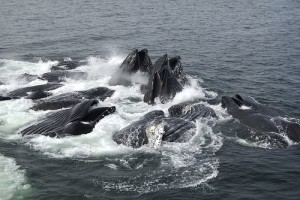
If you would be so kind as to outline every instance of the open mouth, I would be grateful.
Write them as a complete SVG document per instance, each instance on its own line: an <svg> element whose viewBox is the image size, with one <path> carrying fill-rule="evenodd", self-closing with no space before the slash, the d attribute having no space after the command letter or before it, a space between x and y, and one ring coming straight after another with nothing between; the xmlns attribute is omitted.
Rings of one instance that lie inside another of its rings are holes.
<svg viewBox="0 0 300 200"><path fill-rule="evenodd" d="M243 101L236 97L232 97L232 99L240 108L243 104Z"/></svg>
<svg viewBox="0 0 300 200"><path fill-rule="evenodd" d="M138 52L138 61L140 66L139 67L141 71L146 72L144 71L148 71L151 69L149 68L151 64L150 58L149 58L147 49L144 49Z"/></svg>
<svg viewBox="0 0 300 200"><path fill-rule="evenodd" d="M180 56L176 56L178 57L170 58L169 60L169 64L174 74L177 76L182 73L183 70L181 65L180 60L181 59Z"/></svg>
<svg viewBox="0 0 300 200"><path fill-rule="evenodd" d="M139 58L141 63L144 63L145 61L146 56L146 52L144 51L140 51L139 53L138 51Z"/></svg>

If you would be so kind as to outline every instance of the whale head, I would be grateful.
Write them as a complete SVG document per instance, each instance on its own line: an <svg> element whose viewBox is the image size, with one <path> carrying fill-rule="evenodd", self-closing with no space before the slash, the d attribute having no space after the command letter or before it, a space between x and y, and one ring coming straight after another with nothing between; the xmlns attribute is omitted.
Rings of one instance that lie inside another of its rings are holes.
<svg viewBox="0 0 300 200"><path fill-rule="evenodd" d="M238 94L237 94L232 97L228 96L224 96L223 95L221 104L223 108L227 108L228 110L237 109L244 105L245 103L242 97Z"/></svg>
<svg viewBox="0 0 300 200"><path fill-rule="evenodd" d="M110 114L115 112L116 108L114 106L108 107L98 107L98 100L86 100L69 109L58 111L46 116L42 121L37 124L32 125L21 131L22 136L27 135L35 134L39 134L48 136L53 137L62 137L68 135L77 135L86 134L92 131L96 124L100 120L106 116Z"/></svg>

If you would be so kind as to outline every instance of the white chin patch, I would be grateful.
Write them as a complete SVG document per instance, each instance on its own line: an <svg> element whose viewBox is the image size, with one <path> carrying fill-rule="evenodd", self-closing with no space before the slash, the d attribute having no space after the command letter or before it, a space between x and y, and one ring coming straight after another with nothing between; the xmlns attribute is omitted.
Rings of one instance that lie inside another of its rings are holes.
<svg viewBox="0 0 300 200"><path fill-rule="evenodd" d="M154 124L149 126L146 130L146 134L148 139L148 143L147 145L148 147L156 149L160 147L162 142L162 136L164 132L164 123L162 122L159 124Z"/></svg>
<svg viewBox="0 0 300 200"><path fill-rule="evenodd" d="M244 105L243 105L239 108L242 110L248 110L252 108Z"/></svg>

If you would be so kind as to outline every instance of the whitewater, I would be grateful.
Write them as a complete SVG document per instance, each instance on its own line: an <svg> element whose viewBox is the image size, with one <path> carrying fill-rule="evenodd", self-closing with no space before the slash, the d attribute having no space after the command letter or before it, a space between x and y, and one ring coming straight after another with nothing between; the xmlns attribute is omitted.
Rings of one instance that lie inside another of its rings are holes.
<svg viewBox="0 0 300 200"><path fill-rule="evenodd" d="M95 87L103 86L116 91L113 95L100 103L100 106L116 106L116 113L106 117L99 122L91 133L84 135L61 138L52 138L40 135L36 135L22 138L18 132L29 125L34 123L51 111L34 111L29 109L33 104L32 100L22 98L14 100L0 102L0 136L3 140L16 142L20 145L25 145L50 157L59 159L68 158L88 163L102 157L108 157L108 162L104 165L113 171L123 167L132 170L143 170L154 160L159 164L154 171L140 174L134 177L120 177L118 183L108 183L97 180L97 185L101 185L108 190L134 191L142 193L166 189L196 186L217 176L218 172L219 161L215 154L221 147L224 142L220 132L214 132L211 125L230 117L220 105L210 105L205 101L215 98L217 94L201 87L201 81L189 76L191 84L185 87L182 92L178 93L173 100L165 104L161 104L158 100L154 106L143 102L143 95L140 91L140 84L148 81L140 74L135 75L134 80L138 80L131 87L119 86L109 86L108 81L121 64L125 56L112 56L108 58L93 57L86 58L86 65L81 66L77 69L88 73L88 77L84 79L67 79L64 86L53 91L53 96L67 92L85 90ZM167 109L172 105L202 98L204 104L213 107L220 119L198 120L196 124L196 134L188 143L163 143L160 149L153 149L146 146L136 149L116 144L112 139L113 134L153 110L162 110L167 113ZM0 78L5 84L0 86L0 93L5 93L14 89L47 83L38 79L30 82L17 78L24 73L39 75L49 71L52 66L58 63L58 61L49 61L27 62L2 59L0 63L2 72ZM10 196L19 190L12 182L4 187L9 188L14 187L10 192ZM15 167L15 172L25 175L21 180L21 184L26 174L25 170L19 170ZM146 157L138 159L142 154ZM4 166L9 165L4 162Z"/></svg>

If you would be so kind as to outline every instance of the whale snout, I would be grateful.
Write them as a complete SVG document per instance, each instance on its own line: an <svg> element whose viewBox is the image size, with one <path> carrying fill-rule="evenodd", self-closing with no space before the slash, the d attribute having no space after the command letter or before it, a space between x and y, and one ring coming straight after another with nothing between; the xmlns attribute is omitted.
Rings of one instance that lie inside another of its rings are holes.
<svg viewBox="0 0 300 200"><path fill-rule="evenodd" d="M223 96L221 101L221 105L223 109L224 108L228 107L229 102L229 98L231 97L227 96Z"/></svg>
<svg viewBox="0 0 300 200"><path fill-rule="evenodd" d="M108 110L109 113L114 113L116 111L116 107L115 106L111 106Z"/></svg>
<svg viewBox="0 0 300 200"><path fill-rule="evenodd" d="M243 100L240 95L236 95L233 97L228 96L224 96L222 97L221 106L224 108L238 108L242 106L243 104L244 106L244 104Z"/></svg>

